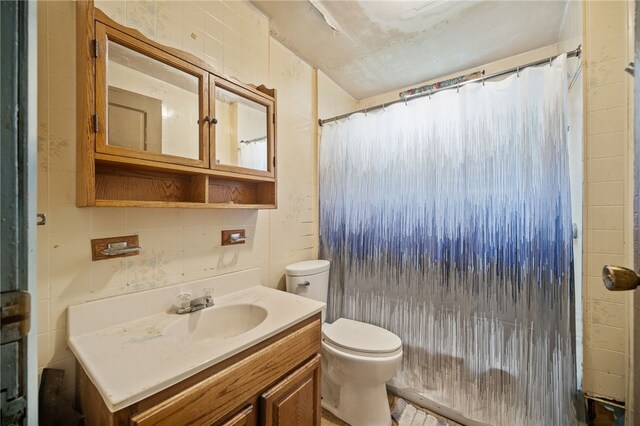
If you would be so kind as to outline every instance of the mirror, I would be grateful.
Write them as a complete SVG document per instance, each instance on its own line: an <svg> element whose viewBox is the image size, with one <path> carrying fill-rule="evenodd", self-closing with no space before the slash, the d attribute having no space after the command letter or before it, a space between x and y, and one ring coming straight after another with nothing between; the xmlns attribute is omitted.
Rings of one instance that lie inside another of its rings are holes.
<svg viewBox="0 0 640 426"><path fill-rule="evenodd" d="M106 78L107 88L107 144L128 149L195 159L200 159L199 92L199 78L109 40Z"/></svg>
<svg viewBox="0 0 640 426"><path fill-rule="evenodd" d="M228 165L264 171L268 170L268 130L267 120L268 114L267 107L223 88L216 86L215 91L215 115L217 122L215 129L215 163L219 165Z"/></svg>

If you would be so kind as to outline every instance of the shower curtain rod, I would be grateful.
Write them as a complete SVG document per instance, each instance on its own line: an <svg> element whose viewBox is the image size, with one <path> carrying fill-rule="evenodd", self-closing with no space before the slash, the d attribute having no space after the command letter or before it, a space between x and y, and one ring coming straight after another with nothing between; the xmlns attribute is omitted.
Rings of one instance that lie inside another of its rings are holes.
<svg viewBox="0 0 640 426"><path fill-rule="evenodd" d="M469 80L453 85L432 90L428 92L423 92L410 96L406 96L400 99L366 108L325 119L319 119L318 123L320 127L327 123L343 119L357 113L365 113L381 109L391 105L428 96L446 90L457 89L468 84L482 82L490 79L499 77L514 73L518 73L522 70L529 67L550 63L560 55L556 55L543 60L536 61L491 74L478 78ZM581 57L581 44L576 49L566 52L568 58L577 57Z"/></svg>

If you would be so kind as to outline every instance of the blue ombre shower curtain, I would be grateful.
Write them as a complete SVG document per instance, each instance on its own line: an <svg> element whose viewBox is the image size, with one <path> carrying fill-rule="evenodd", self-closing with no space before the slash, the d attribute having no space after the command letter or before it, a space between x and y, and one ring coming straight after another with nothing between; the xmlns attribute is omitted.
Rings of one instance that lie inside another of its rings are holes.
<svg viewBox="0 0 640 426"><path fill-rule="evenodd" d="M456 410L468 418L496 425L574 425L572 398L576 394L572 257L572 233L568 160L565 128L566 56L561 56L550 65L530 68L501 81L470 85L367 114L360 114L323 126L320 153L320 229L321 257L331 261L328 321L344 317L372 323L393 331L403 339L404 362L390 384Z"/></svg>

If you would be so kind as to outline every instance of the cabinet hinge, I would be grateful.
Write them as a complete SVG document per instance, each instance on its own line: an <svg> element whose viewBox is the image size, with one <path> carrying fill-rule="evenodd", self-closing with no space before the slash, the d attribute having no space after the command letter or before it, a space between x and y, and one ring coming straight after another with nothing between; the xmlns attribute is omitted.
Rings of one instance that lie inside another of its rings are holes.
<svg viewBox="0 0 640 426"><path fill-rule="evenodd" d="M274 169L276 166L276 157L272 157L272 161Z"/></svg>
<svg viewBox="0 0 640 426"><path fill-rule="evenodd" d="M275 124L276 122L275 114L272 114L272 123Z"/></svg>
<svg viewBox="0 0 640 426"><path fill-rule="evenodd" d="M93 54L94 58L98 58L99 54L99 43L97 39L95 39L92 41L93 47Z"/></svg>
<svg viewBox="0 0 640 426"><path fill-rule="evenodd" d="M98 133L99 131L99 121L98 116L94 114L92 118L93 118L93 127L94 133Z"/></svg>

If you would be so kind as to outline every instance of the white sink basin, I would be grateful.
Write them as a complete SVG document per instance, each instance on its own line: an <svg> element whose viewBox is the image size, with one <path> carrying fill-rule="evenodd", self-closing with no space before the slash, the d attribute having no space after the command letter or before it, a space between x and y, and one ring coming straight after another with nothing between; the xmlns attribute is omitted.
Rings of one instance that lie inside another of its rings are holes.
<svg viewBox="0 0 640 426"><path fill-rule="evenodd" d="M320 312L325 305L319 302L259 285L261 275L259 269L248 269L211 278L93 301L70 307L68 313L68 344L78 361L100 393L109 410L114 412L146 398L255 345L275 335L302 320ZM199 294L206 288L214 289L215 306L184 315L177 315L174 304L177 295L184 293Z"/></svg>
<svg viewBox="0 0 640 426"><path fill-rule="evenodd" d="M219 307L212 307L182 316L179 320L167 326L163 334L180 339L184 338L198 342L216 339L225 339L237 336L252 330L263 322L267 316L267 310L259 306L248 304L238 304Z"/></svg>

